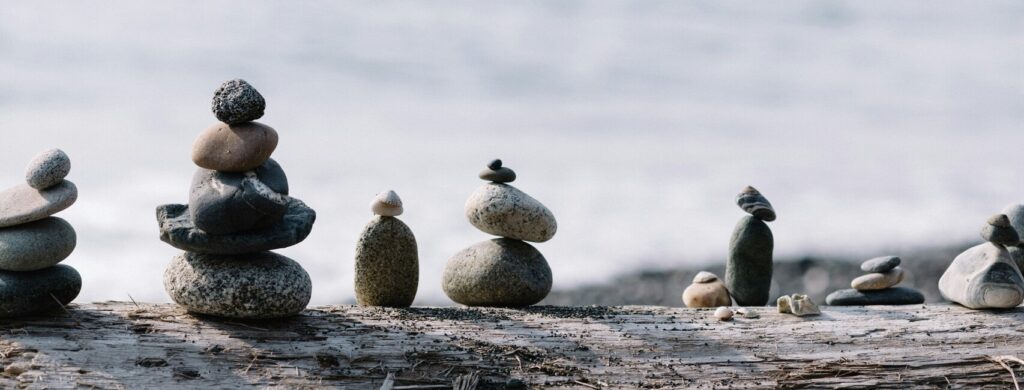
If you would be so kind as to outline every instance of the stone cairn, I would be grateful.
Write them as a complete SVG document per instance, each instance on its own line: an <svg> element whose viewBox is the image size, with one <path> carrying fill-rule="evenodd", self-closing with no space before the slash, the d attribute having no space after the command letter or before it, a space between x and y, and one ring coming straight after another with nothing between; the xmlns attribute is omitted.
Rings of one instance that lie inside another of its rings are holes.
<svg viewBox="0 0 1024 390"><path fill-rule="evenodd" d="M1007 309L1016 307L1024 301L1024 277L1007 248L1020 246L1020 236L1012 225L1009 217L1004 214L998 214L989 218L981 231L981 235L987 242L971 248L958 255L940 278L938 288L943 297L951 301L972 309Z"/></svg>
<svg viewBox="0 0 1024 390"><path fill-rule="evenodd" d="M397 218L404 211L401 199L393 190L379 193L371 203L370 209L376 215L362 230L357 243L355 258L355 288L357 303L363 306L408 307L412 305L417 292L419 272L417 244L412 231L407 225Z"/></svg>
<svg viewBox="0 0 1024 390"><path fill-rule="evenodd" d="M556 232L557 226L555 217L543 204L508 183L514 181L516 176L513 170L502 166L501 160L494 160L478 175L481 179L490 181L471 194L465 205L465 214L471 224L482 232L503 237L478 243L454 255L447 263L443 278L443 288L448 297L458 303L470 306L519 307L527 306L540 302L550 291L552 284L552 274L547 262L540 252L524 241L543 242L550 240Z"/></svg>
<svg viewBox="0 0 1024 390"><path fill-rule="evenodd" d="M82 281L78 272L72 267L59 263L68 257L76 247L76 232L68 222L53 215L69 207L77 200L78 192L76 186L65 178L71 170L70 158L60 149L52 149L36 156L27 167L26 183L17 185L0 193L0 319L30 315L58 310L75 299L80 292Z"/></svg>
<svg viewBox="0 0 1024 390"><path fill-rule="evenodd" d="M883 256L864 261L861 265L861 270L868 273L852 280L850 289L838 290L826 296L826 304L836 306L883 305L903 305L923 303L925 299L922 293L914 289L906 287L896 287L904 278L904 269L900 267L901 259L896 256Z"/></svg>
<svg viewBox="0 0 1024 390"><path fill-rule="evenodd" d="M269 251L294 245L308 237L315 220L315 212L298 199L288 196L287 178L281 166L270 157L278 142L278 135L273 128L254 121L262 116L265 106L264 98L249 84L240 79L226 82L215 91L212 108L219 122L202 132L193 145L192 160L199 167L193 177L188 205L172 204L159 206L156 211L162 241L186 252L173 258L164 275L164 287L173 300L193 313L235 318L272 318L294 315L303 310L310 299L312 284L307 272L293 260Z"/></svg>
<svg viewBox="0 0 1024 390"><path fill-rule="evenodd" d="M682 295L683 303L690 308L708 308L731 305L732 301L729 291L723 282L713 273L705 271L701 271L692 279L692 284L685 289Z"/></svg>
<svg viewBox="0 0 1024 390"><path fill-rule="evenodd" d="M741 209L750 214L739 221L731 238L726 269L726 286L739 306L763 306L768 303L773 271L773 234L766 223L776 220L776 214L769 201L755 188L748 186L737 196L736 203Z"/></svg>

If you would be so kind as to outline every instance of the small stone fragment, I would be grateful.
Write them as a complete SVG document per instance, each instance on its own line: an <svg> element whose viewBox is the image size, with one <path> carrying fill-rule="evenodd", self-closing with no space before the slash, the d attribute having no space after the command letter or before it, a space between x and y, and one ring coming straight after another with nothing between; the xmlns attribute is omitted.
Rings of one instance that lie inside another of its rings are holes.
<svg viewBox="0 0 1024 390"><path fill-rule="evenodd" d="M376 215L392 217L401 215L404 211L402 202L398 195L392 190L379 193L373 200L370 206L371 211Z"/></svg>
<svg viewBox="0 0 1024 390"><path fill-rule="evenodd" d="M860 269L865 272L876 273L886 272L900 265L901 259L896 256L883 256L870 259L865 261L861 264Z"/></svg>
<svg viewBox="0 0 1024 390"><path fill-rule="evenodd" d="M748 319L755 319L760 317L758 313L750 308L740 307L735 310L736 314Z"/></svg>
<svg viewBox="0 0 1024 390"><path fill-rule="evenodd" d="M265 100L257 90L244 80L240 79L234 79L223 83L215 92L212 102L212 110L218 120L228 124L235 124L252 121L260 118L264 115L265 105Z"/></svg>
<svg viewBox="0 0 1024 390"><path fill-rule="evenodd" d="M857 290L863 291L874 290L881 290L895 286L903 280L904 276L904 270L900 267L896 267L883 273L870 273L853 279L851 283L851 287Z"/></svg>
<svg viewBox="0 0 1024 390"><path fill-rule="evenodd" d="M1017 232L1011 225L1009 218L1004 214L998 214L989 218L981 230L981 237L987 241L1000 245L1007 246L1017 246L1020 242L1020 238Z"/></svg>
<svg viewBox="0 0 1024 390"><path fill-rule="evenodd" d="M28 165L26 172L26 181L29 186L39 190L48 188L58 184L69 174L71 167L71 163L70 159L66 153L59 149L52 149L41 153L34 157Z"/></svg>
<svg viewBox="0 0 1024 390"><path fill-rule="evenodd" d="M820 310L816 304L806 295L802 294L793 294L790 296L782 296L778 298L777 303L779 313L793 314L799 317L815 315L821 314Z"/></svg>
<svg viewBox="0 0 1024 390"><path fill-rule="evenodd" d="M717 308L714 313L715 318L721 321L728 321L732 320L734 313L730 308L723 306Z"/></svg>
<svg viewBox="0 0 1024 390"><path fill-rule="evenodd" d="M747 186L743 190L737 197L736 202L739 207L746 212L761 220L769 222L773 221L777 218L775 212L769 201L757 190L751 186Z"/></svg>

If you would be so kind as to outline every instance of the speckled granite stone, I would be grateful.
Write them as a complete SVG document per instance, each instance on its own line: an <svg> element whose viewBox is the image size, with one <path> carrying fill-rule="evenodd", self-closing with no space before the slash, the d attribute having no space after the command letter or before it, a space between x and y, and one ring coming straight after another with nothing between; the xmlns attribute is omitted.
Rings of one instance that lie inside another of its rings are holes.
<svg viewBox="0 0 1024 390"><path fill-rule="evenodd" d="M370 306L407 307L412 305L418 288L419 270L417 244L411 229L399 219L387 216L377 216L366 225L359 236L355 253L355 286L356 298L359 305Z"/></svg>
<svg viewBox="0 0 1024 390"><path fill-rule="evenodd" d="M224 317L250 319L283 317L297 314L303 310L311 298L312 284L306 271L295 261L272 252L260 252L234 256L208 255L187 252L174 257L164 274L164 288L173 300L190 312Z"/></svg>
<svg viewBox="0 0 1024 390"><path fill-rule="evenodd" d="M951 301L972 309L996 308L1012 308L1021 304L1024 299L1024 279L1005 247L988 242L968 249L956 257L940 278L938 288L943 297Z"/></svg>
<svg viewBox="0 0 1024 390"><path fill-rule="evenodd" d="M76 233L72 226L63 219L55 217L50 217L41 220L6 228L0 228L0 270L9 271L32 271L50 267L59 263L70 255L76 246Z"/></svg>
<svg viewBox="0 0 1024 390"><path fill-rule="evenodd" d="M549 240L555 235L557 228L557 223L554 216L549 209L538 201L511 185L494 183L489 183L480 187L471 194L465 205L465 214L470 223L483 232L503 237L534 242L544 242Z"/></svg>
<svg viewBox="0 0 1024 390"><path fill-rule="evenodd" d="M225 235L211 235L195 227L189 216L188 206L176 204L157 206L157 218L160 229L160 239L177 248L192 252L214 254L240 254L288 247L303 241L311 231L316 218L315 211L296 198L289 197L288 209L280 222L269 228Z"/></svg>
<svg viewBox="0 0 1024 390"><path fill-rule="evenodd" d="M225 81L214 93L211 108L218 120L230 124L236 124L255 120L263 117L266 104L264 98L257 90L244 80L240 79Z"/></svg>
<svg viewBox="0 0 1024 390"><path fill-rule="evenodd" d="M71 167L71 163L70 159L66 153L59 149L52 149L41 153L34 157L28 165L26 169L26 181L29 186L36 189L43 189L51 187L58 184L69 174Z"/></svg>
<svg viewBox="0 0 1024 390"><path fill-rule="evenodd" d="M853 289L845 289L836 291L830 294L826 298L826 304L834 306L854 306L877 305L902 305L919 304L924 303L925 299L923 294L915 289L903 287L895 287L881 290L861 291Z"/></svg>
<svg viewBox="0 0 1024 390"><path fill-rule="evenodd" d="M550 268L542 254L530 245L522 241L504 238L499 238L478 243L454 255L447 263L443 278L443 289L450 299L458 303L471 306L516 307L528 306L539 302L548 295L552 286L552 276Z"/></svg>
<svg viewBox="0 0 1024 390"><path fill-rule="evenodd" d="M272 159L268 160L254 171L242 173L222 172L199 168L194 175L189 196L189 212L195 226L204 232L214 235L222 235L267 228L279 222L287 210L288 195L288 184L286 175L278 163Z"/></svg>
<svg viewBox="0 0 1024 390"><path fill-rule="evenodd" d="M74 300L80 292L82 281L78 272L70 266L60 264L40 270L23 272L0 271L0 318L11 318L57 311L61 311L61 305L66 305Z"/></svg>
<svg viewBox="0 0 1024 390"><path fill-rule="evenodd" d="M739 306L765 306L768 302L773 270L773 250L774 244L772 232L763 221L753 216L746 216L740 220L735 229L731 238L725 278L727 287Z"/></svg>
<svg viewBox="0 0 1024 390"><path fill-rule="evenodd" d="M192 153L192 159L195 164L200 167L213 170L231 172L243 172L256 169L268 159L276 148L278 141L278 133L269 126L256 122L246 122L238 124L230 125L223 123L217 123L202 132L193 144Z"/></svg>
<svg viewBox="0 0 1024 390"><path fill-rule="evenodd" d="M77 188L70 180L63 180L56 185L43 190L34 189L27 184L17 185L0 193L0 228L18 225L46 218L69 207L77 200L78 192Z"/></svg>

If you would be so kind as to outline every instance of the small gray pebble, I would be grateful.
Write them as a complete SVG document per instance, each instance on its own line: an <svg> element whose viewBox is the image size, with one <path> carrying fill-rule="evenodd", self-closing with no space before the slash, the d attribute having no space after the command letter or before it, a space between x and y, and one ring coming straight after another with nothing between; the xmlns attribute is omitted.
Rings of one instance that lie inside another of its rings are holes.
<svg viewBox="0 0 1024 390"><path fill-rule="evenodd" d="M872 273L881 273L886 272L900 265L902 260L897 256L883 256L870 259L863 262L860 267L861 271Z"/></svg>
<svg viewBox="0 0 1024 390"><path fill-rule="evenodd" d="M70 159L66 153L59 149L52 149L41 153L34 157L29 164L26 170L26 181L29 186L36 189L43 189L51 187L58 184L69 174L71 167L71 163Z"/></svg>

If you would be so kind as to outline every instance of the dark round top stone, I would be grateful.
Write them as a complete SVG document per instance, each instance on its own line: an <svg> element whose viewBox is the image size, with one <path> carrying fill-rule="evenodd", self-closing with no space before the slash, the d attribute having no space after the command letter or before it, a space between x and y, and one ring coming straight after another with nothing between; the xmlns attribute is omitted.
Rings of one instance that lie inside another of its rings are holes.
<svg viewBox="0 0 1024 390"><path fill-rule="evenodd" d="M989 218L987 221L988 224L997 227L1010 227L1011 225L1010 221L1007 215L1003 214L996 214Z"/></svg>
<svg viewBox="0 0 1024 390"><path fill-rule="evenodd" d="M497 170L502 167L502 160L498 159L495 159L489 163L487 167L491 170Z"/></svg>
<svg viewBox="0 0 1024 390"><path fill-rule="evenodd" d="M477 175L481 179L497 183L507 183L512 182L516 179L516 175L514 171L505 167L500 167L496 169L484 169Z"/></svg>
<svg viewBox="0 0 1024 390"><path fill-rule="evenodd" d="M860 267L862 271L872 273L883 273L891 270L901 264L901 258L897 256L881 256L864 261Z"/></svg>
<svg viewBox="0 0 1024 390"><path fill-rule="evenodd" d="M231 125L252 121L260 118L264 115L265 101L261 94L252 86L242 79L234 79L224 83L215 91L212 103L212 110L218 120Z"/></svg>

